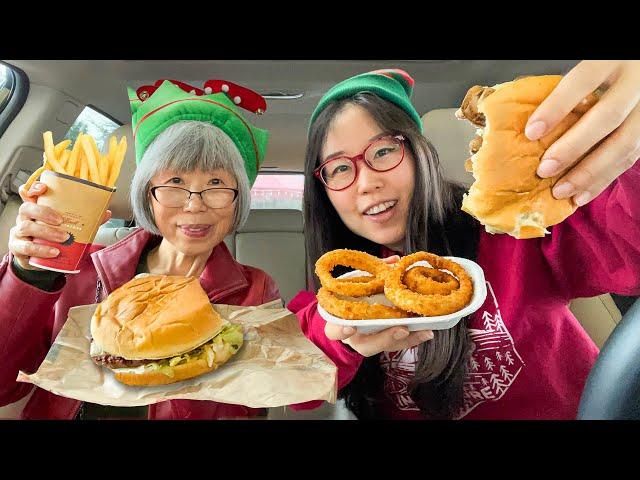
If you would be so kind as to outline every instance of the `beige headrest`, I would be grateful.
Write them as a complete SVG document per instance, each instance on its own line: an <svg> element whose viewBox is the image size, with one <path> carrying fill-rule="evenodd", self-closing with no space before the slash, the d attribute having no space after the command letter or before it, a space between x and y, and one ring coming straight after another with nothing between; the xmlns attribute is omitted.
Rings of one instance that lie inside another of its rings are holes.
<svg viewBox="0 0 640 480"><path fill-rule="evenodd" d="M476 136L475 129L470 122L459 120L455 117L456 108L431 110L422 117L425 136L434 146L438 154L445 178L469 185L474 181L471 173L465 171L464 162L470 157L469 148L469 142Z"/></svg>
<svg viewBox="0 0 640 480"><path fill-rule="evenodd" d="M296 209L252 209L246 222L238 231L238 233L257 232L296 232L301 233L303 230L303 217L301 211Z"/></svg>
<svg viewBox="0 0 640 480"><path fill-rule="evenodd" d="M132 210L130 204L129 198L131 182L136 168L134 143L132 135L132 129L130 124L126 124L116 129L113 133L119 141L122 136L126 136L127 146L127 150L116 185L116 191L113 196L109 207L112 212L113 218L128 219L132 219Z"/></svg>

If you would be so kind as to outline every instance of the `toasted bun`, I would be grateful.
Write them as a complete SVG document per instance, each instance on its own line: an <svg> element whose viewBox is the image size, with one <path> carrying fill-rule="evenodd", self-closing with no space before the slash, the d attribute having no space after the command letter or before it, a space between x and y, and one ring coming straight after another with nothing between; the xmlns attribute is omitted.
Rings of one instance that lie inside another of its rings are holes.
<svg viewBox="0 0 640 480"><path fill-rule="evenodd" d="M191 359L186 363L172 367L173 373L172 377L166 375L160 371L147 371L140 373L136 373L131 371L123 372L114 369L115 379L122 383L133 386L143 386L162 385L174 383L201 375L215 370L221 365L227 362L232 357L232 351L226 348L226 355L222 357L217 355L216 360L210 367L204 358L197 359Z"/></svg>
<svg viewBox="0 0 640 480"><path fill-rule="evenodd" d="M592 94L563 119L557 127L538 141L530 141L523 132L529 117L558 84L562 76L550 76L525 77L489 88L483 94L474 87L469 92L456 116L464 117L462 110L467 109L466 118L473 122L484 115L485 126L481 132L482 142L480 147L471 158L467 163L476 180L463 200L462 209L479 220L489 233L506 233L518 239L542 237L548 232L546 227L560 223L577 209L571 199L556 200L552 195L552 188L561 176L543 179L536 174L541 157L548 147L575 123L598 99ZM477 111L469 106L469 98L477 98Z"/></svg>
<svg viewBox="0 0 640 480"><path fill-rule="evenodd" d="M91 335L98 346L107 353L130 360L161 359L185 353L203 344L220 332L223 324L222 318L212 307L197 278L176 276L150 275L133 279L112 292L97 308L91 320Z"/></svg>

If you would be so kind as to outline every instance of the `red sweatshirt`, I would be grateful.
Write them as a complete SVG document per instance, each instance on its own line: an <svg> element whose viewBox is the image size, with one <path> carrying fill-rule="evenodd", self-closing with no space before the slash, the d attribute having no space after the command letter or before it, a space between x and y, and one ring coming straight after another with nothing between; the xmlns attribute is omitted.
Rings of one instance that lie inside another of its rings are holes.
<svg viewBox="0 0 640 480"><path fill-rule="evenodd" d="M590 297L609 292L625 295L640 295L640 161L590 203L579 209L562 223L551 228L551 235L539 239L517 240L509 236L481 233L477 261L484 270L489 294L483 305L467 323L475 347L469 362L469 370L464 387L464 406L457 417L468 419L572 419L576 417L579 401L586 378L598 354L598 349L568 308L569 301L579 297ZM317 312L317 302L312 294L305 292L298 295L288 306L297 313L303 332L330 357L338 367L339 389L350 383L364 358L341 342L328 340L324 333L325 322ZM386 416L393 419L423 419L408 393L407 386L415 370L416 348L399 352L382 352L380 360L385 380L381 386Z"/></svg>

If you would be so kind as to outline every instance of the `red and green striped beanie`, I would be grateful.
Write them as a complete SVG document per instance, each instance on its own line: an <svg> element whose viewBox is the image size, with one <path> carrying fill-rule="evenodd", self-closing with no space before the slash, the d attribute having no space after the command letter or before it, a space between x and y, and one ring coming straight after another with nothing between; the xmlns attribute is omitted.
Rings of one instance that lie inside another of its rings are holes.
<svg viewBox="0 0 640 480"><path fill-rule="evenodd" d="M254 183L259 168L264 158L269 135L267 130L257 128L247 122L241 114L238 107L260 114L266 110L266 102L260 95L244 87L222 80L210 80L205 83L203 88L194 87L175 80L159 80L155 84L141 87L136 90L129 88L129 99L132 112L132 126L137 165L139 164L146 150L153 140L168 127L180 121L199 121L211 123L226 133L237 147L243 159L250 185Z"/></svg>
<svg viewBox="0 0 640 480"><path fill-rule="evenodd" d="M386 100L395 104L401 108L409 115L423 133L423 126L420 116L412 104L410 99L413 91L414 80L406 71L399 69L382 69L354 76L335 85L323 96L311 116L310 125L314 122L320 112L331 103L339 100L352 97L358 93L371 92Z"/></svg>

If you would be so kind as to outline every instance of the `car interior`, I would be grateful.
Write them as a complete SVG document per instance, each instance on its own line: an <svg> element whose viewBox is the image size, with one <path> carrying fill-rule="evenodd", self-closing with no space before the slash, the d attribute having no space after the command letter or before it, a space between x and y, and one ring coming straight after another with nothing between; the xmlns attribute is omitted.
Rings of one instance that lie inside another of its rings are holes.
<svg viewBox="0 0 640 480"><path fill-rule="evenodd" d="M255 187L251 213L245 225L224 240L238 262L263 269L276 280L285 304L301 290L307 289L310 272L306 271L302 211L302 177L307 124L314 106L331 85L349 76L380 68L402 68L415 78L413 101L423 120L425 136L435 145L445 177L470 185L474 178L464 168L469 143L476 131L469 123L458 120L454 114L468 88L474 85L491 85L529 74L564 73L571 69L578 61L548 60L506 61L456 60L383 62L379 61L182 61L93 60L89 61L29 60L5 60L0 66L5 72L0 78L0 254L6 254L9 233L21 202L17 189L41 163L43 151L42 131L51 130L55 139L66 138L83 115L101 119L92 128L105 137L127 135L128 145L133 145L130 110L126 92L127 85L134 88L161 78L178 79L198 86L210 79L226 79L253 89L265 96L268 106L265 115L250 118L258 127L270 130L270 144ZM602 347L620 321L628 303L608 294L597 297L576 299L569 307L597 345ZM135 167L133 147L128 149L110 208L113 213L113 219L99 229L94 243L109 245L125 237L135 229L129 201L129 188ZM272 408L268 416L273 419L355 419L339 401L310 411L294 411L287 407ZM295 186L280 187L288 177Z"/></svg>

